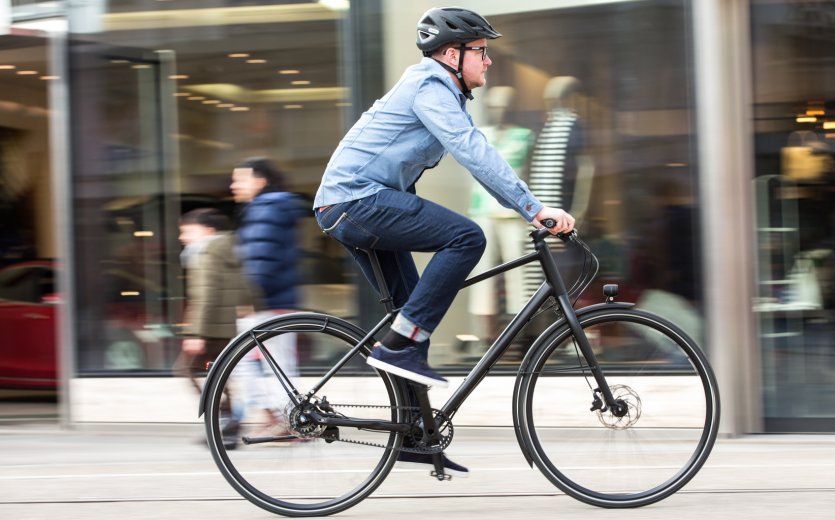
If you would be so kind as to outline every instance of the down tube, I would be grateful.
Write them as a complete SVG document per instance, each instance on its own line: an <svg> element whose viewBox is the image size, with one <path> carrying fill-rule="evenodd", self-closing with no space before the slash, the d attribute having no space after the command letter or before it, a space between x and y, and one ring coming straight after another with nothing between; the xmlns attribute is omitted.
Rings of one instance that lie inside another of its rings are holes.
<svg viewBox="0 0 835 520"><path fill-rule="evenodd" d="M484 378L508 347L516 336L552 294L552 290L549 284L544 282L523 308L513 319L467 376L461 386L457 388L441 409L442 413L450 418L476 387Z"/></svg>

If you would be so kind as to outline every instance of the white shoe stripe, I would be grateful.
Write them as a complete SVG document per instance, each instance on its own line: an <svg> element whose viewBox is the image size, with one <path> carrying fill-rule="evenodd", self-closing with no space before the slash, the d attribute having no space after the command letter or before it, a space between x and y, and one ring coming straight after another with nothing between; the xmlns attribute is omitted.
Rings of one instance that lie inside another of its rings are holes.
<svg viewBox="0 0 835 520"><path fill-rule="evenodd" d="M440 388L444 388L448 387L448 382L434 379L411 372L390 364L381 361L369 356L367 359L367 364L376 368L413 381L430 386L434 386Z"/></svg>

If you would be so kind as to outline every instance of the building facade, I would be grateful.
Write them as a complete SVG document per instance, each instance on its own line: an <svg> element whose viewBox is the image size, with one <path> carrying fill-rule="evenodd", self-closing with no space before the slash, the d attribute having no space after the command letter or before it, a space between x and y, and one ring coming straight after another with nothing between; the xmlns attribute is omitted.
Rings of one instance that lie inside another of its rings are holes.
<svg viewBox="0 0 835 520"><path fill-rule="evenodd" d="M584 303L602 302L601 283L619 283L622 298L671 318L699 339L716 370L723 395L723 433L835 431L835 254L833 145L835 141L834 2L804 0L536 0L525 2L459 0L456 4L482 12L504 36L490 43L488 84L468 107L474 119L493 139L511 129L523 139L508 145L519 153L519 176L557 189L552 195L578 216L579 229L601 258L599 281L581 298ZM235 216L229 193L231 169L246 157L271 156L287 174L290 189L311 201L324 167L344 131L420 57L414 45L414 24L433 3L386 0L253 1L235 0L80 0L60 2L0 1L0 140L2 235L0 301L29 303L36 311L3 310L0 335L43 346L58 372L37 372L12 362L34 352L0 351L8 385L27 386L23 379L58 382L62 419L69 423L108 420L94 410L102 397L128 383L165 384L179 349L178 330L185 304L177 219L188 209L210 205ZM311 215L300 223L303 306L368 322L379 314L374 299L339 246L322 235ZM463 374L493 332L518 305L517 277L483 291L464 290L433 338L432 361L448 374ZM420 179L419 194L479 219L490 233L505 216L488 205L471 177L449 157ZM498 238L483 267L513 255L506 238ZM538 329L534 323L516 349L523 351ZM55 273L54 281L34 281L45 268ZM511 357L495 377L514 374ZM40 258L39 270L19 271ZM524 241L525 225L512 232Z"/></svg>

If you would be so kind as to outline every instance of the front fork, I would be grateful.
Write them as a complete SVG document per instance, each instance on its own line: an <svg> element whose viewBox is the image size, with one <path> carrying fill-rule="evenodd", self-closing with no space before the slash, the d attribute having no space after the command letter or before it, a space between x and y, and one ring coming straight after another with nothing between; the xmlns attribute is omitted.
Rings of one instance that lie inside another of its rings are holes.
<svg viewBox="0 0 835 520"><path fill-rule="evenodd" d="M604 375L600 368L592 348L566 293L558 297L560 306L563 310L563 314L579 349L586 360L597 385L593 392L594 396L590 410L605 412L609 410L617 417L623 417L628 411L626 403L615 398L611 391Z"/></svg>

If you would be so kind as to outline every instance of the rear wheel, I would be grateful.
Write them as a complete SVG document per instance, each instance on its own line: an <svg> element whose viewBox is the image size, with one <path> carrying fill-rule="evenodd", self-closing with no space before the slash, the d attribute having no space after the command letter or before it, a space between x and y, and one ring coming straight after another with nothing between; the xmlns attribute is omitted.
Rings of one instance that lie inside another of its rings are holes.
<svg viewBox="0 0 835 520"><path fill-rule="evenodd" d="M600 507L634 507L653 503L672 494L692 478L705 462L715 441L719 419L719 398L715 378L702 352L686 334L666 320L652 314L628 309L604 309L579 318L611 390L623 410L590 410L595 399L602 397L567 325L545 334L537 340L517 383L517 411L522 427L521 435L538 467L555 485L574 498Z"/></svg>
<svg viewBox="0 0 835 520"><path fill-rule="evenodd" d="M205 421L209 447L222 474L240 494L263 509L288 516L316 516L332 514L349 508L367 496L383 481L395 462L402 435L387 432L318 426L309 420L309 411L401 422L404 414L402 392L397 382L385 372L378 372L364 362L371 345L364 345L314 394L310 389L366 335L361 330L337 318L317 314L299 313L275 318L256 327L252 333L266 349L299 394L295 399L284 387L251 335L240 335L218 361L206 388Z"/></svg>

